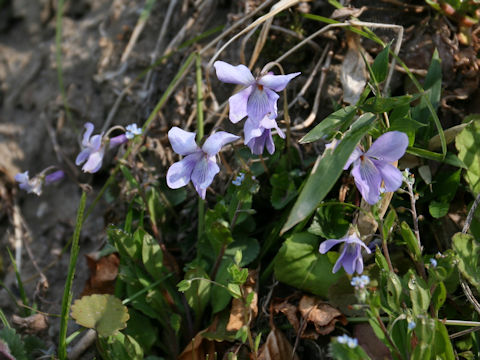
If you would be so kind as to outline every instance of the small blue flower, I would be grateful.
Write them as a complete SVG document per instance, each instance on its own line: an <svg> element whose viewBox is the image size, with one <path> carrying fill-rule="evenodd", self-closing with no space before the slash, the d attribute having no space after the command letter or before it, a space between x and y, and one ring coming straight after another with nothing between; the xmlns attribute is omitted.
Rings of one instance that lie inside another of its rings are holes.
<svg viewBox="0 0 480 360"><path fill-rule="evenodd" d="M126 126L126 131L125 135L128 140L132 139L137 135L141 135L142 133L142 128L138 128L135 122L132 124Z"/></svg>
<svg viewBox="0 0 480 360"><path fill-rule="evenodd" d="M340 239L329 239L321 243L319 249L320 253L324 254L330 250L334 246L340 243L345 243L343 250L341 254L333 268L332 272L335 273L343 266L346 272L351 275L356 271L360 275L363 271L363 260L361 252L361 248L363 247L367 253L371 253L371 251L355 233L354 234L346 236Z"/></svg>
<svg viewBox="0 0 480 360"><path fill-rule="evenodd" d="M412 320L413 321L408 321L408 326L407 324L408 330L412 330L416 327L416 323Z"/></svg>
<svg viewBox="0 0 480 360"><path fill-rule="evenodd" d="M437 265L437 260L433 258L430 258L430 262L433 267L436 267Z"/></svg>
<svg viewBox="0 0 480 360"><path fill-rule="evenodd" d="M364 289L366 285L368 285L370 281L369 277L367 275L363 275L361 276L357 276L352 278L351 283L351 285L355 287L357 289Z"/></svg>
<svg viewBox="0 0 480 360"><path fill-rule="evenodd" d="M217 132L208 137L201 148L195 143L195 133L185 131L177 127L172 127L168 133L168 137L174 151L178 154L184 156L183 159L171 165L167 172L166 180L169 187L175 189L185 186L191 180L197 192L203 200L205 198L207 189L220 169L216 161L216 156L223 146L238 139L238 136L222 131Z"/></svg>
<svg viewBox="0 0 480 360"><path fill-rule="evenodd" d="M337 342L341 344L345 344L352 349L358 346L358 341L356 338L352 338L345 334L344 335L337 337Z"/></svg>
<svg viewBox="0 0 480 360"><path fill-rule="evenodd" d="M232 182L235 186L240 186L242 183L245 177L245 174L241 172Z"/></svg>

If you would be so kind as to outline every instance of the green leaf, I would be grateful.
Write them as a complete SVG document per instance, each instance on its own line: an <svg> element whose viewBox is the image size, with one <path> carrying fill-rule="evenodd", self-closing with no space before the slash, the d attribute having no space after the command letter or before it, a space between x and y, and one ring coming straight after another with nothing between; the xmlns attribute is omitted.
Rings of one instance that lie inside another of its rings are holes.
<svg viewBox="0 0 480 360"><path fill-rule="evenodd" d="M380 275L380 290L381 302L384 310L392 314L398 313L400 311L401 307L402 285L399 277L395 273L388 271L383 270Z"/></svg>
<svg viewBox="0 0 480 360"><path fill-rule="evenodd" d="M271 201L273 208L278 210L284 208L290 201L296 197L297 193L296 189L295 184L287 171L282 172L273 174L270 178L270 183L272 186Z"/></svg>
<svg viewBox="0 0 480 360"><path fill-rule="evenodd" d="M456 233L452 239L452 246L459 259L458 267L462 275L473 285L480 291L480 274L478 270L480 267L480 245L476 242L472 236L468 234Z"/></svg>
<svg viewBox="0 0 480 360"><path fill-rule="evenodd" d="M383 238L386 242L387 241L393 229L393 227L397 218L397 215L394 209L391 209L385 218L383 222L382 232Z"/></svg>
<svg viewBox="0 0 480 360"><path fill-rule="evenodd" d="M177 285L178 291L183 292L187 291L191 286L192 285L192 281L188 280L181 280Z"/></svg>
<svg viewBox="0 0 480 360"><path fill-rule="evenodd" d="M421 278L413 273L411 270L406 276L410 277L409 278L408 283L408 287L412 303L413 313L417 316L422 316L427 313L430 303L431 298L429 288L426 282Z"/></svg>
<svg viewBox="0 0 480 360"><path fill-rule="evenodd" d="M480 193L480 121L477 120L468 125L456 138L455 144L458 151L458 157L465 165L467 170L464 174L464 178L469 185L471 190L475 194Z"/></svg>
<svg viewBox="0 0 480 360"><path fill-rule="evenodd" d="M112 295L102 294L96 294L88 296L84 296L80 299L77 299L72 306L72 310L71 315L79 325L96 330L99 336L106 337L113 335L118 331L126 327L126 323L129 318L128 310L119 299Z"/></svg>
<svg viewBox="0 0 480 360"><path fill-rule="evenodd" d="M286 240L280 249L274 260L274 270L276 278L282 282L302 290L308 291L319 296L326 297L330 286L336 283L344 274L343 269L333 275L332 270L333 266L339 255L333 251L323 255L318 252L319 244L319 238L313 235L305 232L303 233L295 233Z"/></svg>
<svg viewBox="0 0 480 360"><path fill-rule="evenodd" d="M302 144L313 142L321 139L328 139L332 137L334 133L340 126L344 125L348 125L353 119L355 115L356 111L356 106L348 106L336 111L328 116L324 119L303 137L298 142Z"/></svg>
<svg viewBox="0 0 480 360"><path fill-rule="evenodd" d="M433 294L432 295L432 303L436 316L438 316L438 312L443 305L446 299L447 293L446 287L445 286L443 282L439 282L435 284L436 286Z"/></svg>
<svg viewBox="0 0 480 360"><path fill-rule="evenodd" d="M372 97L366 100L360 107L363 111L375 113L380 113L387 112L397 107L404 106L417 99L420 95L402 95L404 96L392 97L387 97L383 98L377 97Z"/></svg>
<svg viewBox="0 0 480 360"><path fill-rule="evenodd" d="M410 154L414 155L431 160L439 161L443 161L444 158L442 154L437 153L427 150L411 146L408 146L406 152Z"/></svg>
<svg viewBox="0 0 480 360"><path fill-rule="evenodd" d="M100 351L103 359L108 360L140 360L144 359L144 354L142 348L133 337L118 332L118 333L107 338L99 338Z"/></svg>
<svg viewBox="0 0 480 360"><path fill-rule="evenodd" d="M9 353L17 360L26 360L28 359L24 344L21 339L20 335L18 335L14 329L10 328L4 328L0 330L0 340L2 340L8 345ZM6 360L10 360L7 357ZM1 356L1 351L0 354Z"/></svg>
<svg viewBox="0 0 480 360"><path fill-rule="evenodd" d="M308 230L309 233L320 236L326 239L338 239L345 235L349 228L350 224L347 215L346 207L339 204L331 204L325 203L317 209L312 223Z"/></svg>
<svg viewBox="0 0 480 360"><path fill-rule="evenodd" d="M256 259L260 251L260 247L259 243L256 239L248 237L240 237L229 245L224 255L233 257L236 251L241 251L242 256L242 260L239 264L239 266L243 267L249 264Z"/></svg>
<svg viewBox="0 0 480 360"><path fill-rule="evenodd" d="M160 278L164 275L163 258L163 254L161 249L159 245L153 237L142 229L138 229L137 231L142 239L143 237L142 246L142 260L144 264L146 269L153 278Z"/></svg>
<svg viewBox="0 0 480 360"><path fill-rule="evenodd" d="M205 217L205 232L210 243L214 250L216 254L218 254L223 245L232 243L233 239L230 228L229 223L222 218L220 211L216 206L215 210L210 209L206 212Z"/></svg>
<svg viewBox="0 0 480 360"><path fill-rule="evenodd" d="M402 237L406 243L409 250L414 256L417 261L420 259L421 255L421 250L417 239L413 232L405 221L403 221L400 226L400 230Z"/></svg>
<svg viewBox="0 0 480 360"><path fill-rule="evenodd" d="M199 280L193 280L189 288L184 291L185 297L189 305L194 311L197 318L201 318L205 309L208 304L210 300L211 284L209 281ZM202 268L198 267L188 271L185 275L185 281L193 278L200 278L209 279L208 274Z"/></svg>
<svg viewBox="0 0 480 360"><path fill-rule="evenodd" d="M112 226L107 229L107 234L110 240L115 246L118 251L122 257L130 258L134 260L138 260L141 256L142 244L141 239L135 237L131 234L124 231L116 228Z"/></svg>
<svg viewBox="0 0 480 360"><path fill-rule="evenodd" d="M417 343L414 349L410 358L412 360L422 360L436 358L431 356L432 348L433 341L434 343L435 327L436 327L435 320L430 318L427 316L423 316L419 318L416 318L416 322L415 333L417 339Z"/></svg>
<svg viewBox="0 0 480 360"><path fill-rule="evenodd" d="M444 172L439 173L435 178L435 182L433 186L433 192L436 196L435 200L429 204L429 209L430 213L433 217L438 218L445 216L448 212L449 206L455 195L460 182L460 177L461 169L449 174L445 174Z"/></svg>
<svg viewBox="0 0 480 360"><path fill-rule="evenodd" d="M436 356L436 359L448 360L452 360L456 359L453 349L451 339L450 341L449 335L445 326L441 321L435 320L436 325L435 334L435 339L433 349L434 354L431 354Z"/></svg>
<svg viewBox="0 0 480 360"><path fill-rule="evenodd" d="M131 173L129 169L123 165L120 165L120 169L122 172L124 176L130 184L132 188L138 188L139 186L138 182L136 181L134 177Z"/></svg>
<svg viewBox="0 0 480 360"><path fill-rule="evenodd" d="M331 189L341 174L346 163L349 157L361 139L368 131L376 118L374 114L366 113L359 117L345 134L340 142L334 150L326 150L322 156L318 157L310 175L307 180L291 211L286 223L283 227L281 233L283 233L291 228L311 215Z"/></svg>
<svg viewBox="0 0 480 360"><path fill-rule="evenodd" d="M372 71L375 77L375 80L379 83L383 82L386 79L388 71L389 57L390 44L388 44L376 57L372 65Z"/></svg>
<svg viewBox="0 0 480 360"><path fill-rule="evenodd" d="M158 336L158 328L154 325L149 317L145 316L140 312L133 309L129 309L130 318L127 323L127 328L124 330L125 334L129 335L137 341L144 351L148 353L153 345L156 343Z"/></svg>
<svg viewBox="0 0 480 360"><path fill-rule="evenodd" d="M440 101L441 93L442 75L441 62L437 50L435 50L427 74L424 85L425 94L421 99L420 104L416 106L412 109L412 118L417 121L428 126L419 131L419 134L422 139L426 141L430 139L434 132L434 128L432 125L432 118L427 101L428 98L435 111L437 109Z"/></svg>

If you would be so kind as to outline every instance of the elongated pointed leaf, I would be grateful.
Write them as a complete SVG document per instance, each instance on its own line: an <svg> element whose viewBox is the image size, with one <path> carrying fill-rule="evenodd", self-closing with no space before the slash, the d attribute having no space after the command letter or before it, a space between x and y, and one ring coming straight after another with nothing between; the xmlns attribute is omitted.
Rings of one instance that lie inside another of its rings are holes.
<svg viewBox="0 0 480 360"><path fill-rule="evenodd" d="M303 137L298 141L303 144L316 141L320 139L327 139L331 137L333 132L341 126L353 120L356 110L356 106L348 106L334 112L328 116L324 119Z"/></svg>
<svg viewBox="0 0 480 360"><path fill-rule="evenodd" d="M356 120L345 134L343 138L338 145L333 151L328 150L321 156L317 160L308 179L293 208L286 222L281 231L282 234L312 214L331 189L341 174L346 163L349 157L361 139L368 131L372 125L375 119L375 115L370 113L365 113Z"/></svg>

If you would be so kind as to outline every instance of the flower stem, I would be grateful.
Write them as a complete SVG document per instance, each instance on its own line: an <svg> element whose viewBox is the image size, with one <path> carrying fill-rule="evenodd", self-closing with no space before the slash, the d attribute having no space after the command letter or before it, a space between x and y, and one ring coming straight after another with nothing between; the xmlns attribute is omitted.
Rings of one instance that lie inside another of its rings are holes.
<svg viewBox="0 0 480 360"><path fill-rule="evenodd" d="M204 101L203 96L202 75L201 60L201 56L197 53L195 58L196 62L196 77L197 99L196 98L197 106L197 142L200 143L204 135L204 124L203 101ZM204 225L205 203L203 199L199 198L198 201L198 219L197 238L198 242L204 231Z"/></svg>
<svg viewBox="0 0 480 360"><path fill-rule="evenodd" d="M67 359L67 349L66 351L67 344L66 339L68 319L69 319L69 313L72 297L72 287L79 250L79 240L81 228L82 228L84 211L85 210L86 194L87 193L83 192L78 209L76 222L71 249L71 254L69 266L62 301L62 306L60 328L58 352L58 356L60 360Z"/></svg>

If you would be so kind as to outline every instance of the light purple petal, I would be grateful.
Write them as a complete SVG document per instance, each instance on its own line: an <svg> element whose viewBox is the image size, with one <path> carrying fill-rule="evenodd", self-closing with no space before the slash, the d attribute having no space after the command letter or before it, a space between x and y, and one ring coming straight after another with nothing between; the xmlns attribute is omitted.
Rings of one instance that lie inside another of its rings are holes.
<svg viewBox="0 0 480 360"><path fill-rule="evenodd" d="M238 122L247 116L247 107L248 99L253 89L253 86L250 86L245 89L235 94L229 98L229 119L234 123Z"/></svg>
<svg viewBox="0 0 480 360"><path fill-rule="evenodd" d="M244 125L244 143L246 144L250 142L253 138L256 138L261 136L263 132L263 130L259 123L254 121L250 118L247 118L247 119Z"/></svg>
<svg viewBox="0 0 480 360"><path fill-rule="evenodd" d="M285 135L283 131L279 128L277 123L275 119L270 116L265 116L260 122L260 126L266 129L276 129L279 136L284 139L285 137Z"/></svg>
<svg viewBox="0 0 480 360"><path fill-rule="evenodd" d="M320 244L319 251L321 254L325 254L327 252L334 246L345 241L345 238L341 238L343 239L329 239L325 241L324 241Z"/></svg>
<svg viewBox="0 0 480 360"><path fill-rule="evenodd" d="M194 153L187 156L180 161L176 162L170 166L167 172L166 178L167 184L170 188L175 189L185 186L190 181L193 170L198 161L204 156L200 150Z"/></svg>
<svg viewBox="0 0 480 360"><path fill-rule="evenodd" d="M55 182L57 182L61 180L65 177L65 173L61 170L59 170L45 176L45 184L51 184Z"/></svg>
<svg viewBox="0 0 480 360"><path fill-rule="evenodd" d="M217 61L212 65L214 65L218 79L223 82L243 85L248 86L254 84L255 80L250 70L246 66L241 64L236 66L234 66L222 61Z"/></svg>
<svg viewBox="0 0 480 360"><path fill-rule="evenodd" d="M386 162L376 160L372 160L375 165L379 171L385 185L385 190L389 192L393 192L397 190L401 186L403 181L403 177L400 171L394 166Z"/></svg>
<svg viewBox="0 0 480 360"><path fill-rule="evenodd" d="M88 122L84 124L84 126L86 129L86 130L83 137L82 144L85 148L86 147L89 145L90 141L90 137L94 129L94 125L92 123Z"/></svg>
<svg viewBox="0 0 480 360"><path fill-rule="evenodd" d="M357 251L358 253L356 260L353 265L354 268L357 273L360 274L363 272L364 265L363 264L363 258L361 254L361 248L359 247Z"/></svg>
<svg viewBox="0 0 480 360"><path fill-rule="evenodd" d="M204 199L206 194L206 189L212 182L215 176L220 170L215 160L214 155L208 158L202 157L199 162L197 162L193 170L191 178L193 184L196 190L200 196Z"/></svg>
<svg viewBox="0 0 480 360"><path fill-rule="evenodd" d="M93 173L97 172L100 168L101 168L104 154L104 152L102 148L100 151L92 152L88 158L87 162L83 165L82 169L84 172Z"/></svg>
<svg viewBox="0 0 480 360"><path fill-rule="evenodd" d="M95 135L90 138L90 143L89 148L93 151L98 151L101 149L102 145L102 140L103 136L101 135Z"/></svg>
<svg viewBox="0 0 480 360"><path fill-rule="evenodd" d="M28 182L29 178L28 171L23 172L25 173L17 173L14 178L15 180L16 181L20 183L24 183Z"/></svg>
<svg viewBox="0 0 480 360"><path fill-rule="evenodd" d="M285 75L274 75L268 74L263 76L259 79L258 83L273 90L277 92L282 90L286 87L290 80L301 74L300 72L296 72L298 73L294 73Z"/></svg>
<svg viewBox="0 0 480 360"><path fill-rule="evenodd" d="M181 129L177 127L172 127L168 133L168 137L173 149L177 154L182 155L187 155L195 152L200 149L195 142L195 138L196 134L193 132L189 132Z"/></svg>
<svg viewBox="0 0 480 360"><path fill-rule="evenodd" d="M405 133L397 131L392 131L386 133L382 135L374 142L365 155L379 160L383 160L388 162L392 162L396 161L402 157L405 152L409 142L408 137Z"/></svg>
<svg viewBox="0 0 480 360"><path fill-rule="evenodd" d="M271 130L265 128L263 136L265 137L265 145L270 155L274 155L273 154L275 151L275 147L273 139L271 132Z"/></svg>
<svg viewBox="0 0 480 360"><path fill-rule="evenodd" d="M339 262L341 257L341 262L343 267L347 273L351 275L353 274L355 270L356 264L359 258L363 260L361 257L360 246L355 244L346 244L343 250L342 255L339 259Z"/></svg>
<svg viewBox="0 0 480 360"><path fill-rule="evenodd" d="M90 154L90 149L86 148L81 151L76 158L75 163L78 166L87 160Z"/></svg>
<svg viewBox="0 0 480 360"><path fill-rule="evenodd" d="M241 137L223 131L219 131L209 136L203 144L202 149L207 155L213 156L217 154L223 146L240 138Z"/></svg>
<svg viewBox="0 0 480 360"><path fill-rule="evenodd" d="M358 147L356 147L352 153L347 161L347 162L344 167L344 170L347 170L353 162L355 162L362 154L363 156L363 151ZM337 144L338 146L338 143Z"/></svg>
<svg viewBox="0 0 480 360"><path fill-rule="evenodd" d="M110 149L125 143L128 142L128 138L127 138L126 134L122 134L109 139L109 147Z"/></svg>
<svg viewBox="0 0 480 360"><path fill-rule="evenodd" d="M258 122L262 120L266 115L270 114L274 117L276 117L276 103L279 96L274 92L266 88L260 89L255 86L248 100L247 105L247 111L248 115L253 121Z"/></svg>
<svg viewBox="0 0 480 360"><path fill-rule="evenodd" d="M370 254L371 252L371 251L365 244L361 239L359 239L357 235L353 234L354 235L347 236L345 242L351 244L356 244L363 247L366 251L366 252Z"/></svg>
<svg viewBox="0 0 480 360"><path fill-rule="evenodd" d="M381 177L379 172L371 160L367 157L363 157L363 160L359 160L353 165L352 173L357 187L365 201L371 205L375 204L379 200L380 194Z"/></svg>

